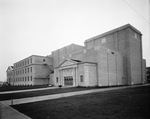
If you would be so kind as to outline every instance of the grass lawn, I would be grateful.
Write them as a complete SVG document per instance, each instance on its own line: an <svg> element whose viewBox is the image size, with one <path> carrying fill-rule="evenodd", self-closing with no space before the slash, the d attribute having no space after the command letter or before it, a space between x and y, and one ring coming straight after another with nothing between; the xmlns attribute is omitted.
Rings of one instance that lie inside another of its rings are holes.
<svg viewBox="0 0 150 119"><path fill-rule="evenodd" d="M45 85L39 85L37 86L6 86L0 87L0 92L10 91L23 90L34 89L41 88L45 88L49 86Z"/></svg>
<svg viewBox="0 0 150 119"><path fill-rule="evenodd" d="M54 100L44 101L32 103L17 105L15 105L12 107L34 119L149 119L150 117L150 86L145 86L147 87L140 87L125 89L111 91L96 93L84 95L68 97Z"/></svg>
<svg viewBox="0 0 150 119"><path fill-rule="evenodd" d="M98 87L90 87L86 88L82 87L73 87L71 88L63 88L59 89L61 88L56 89L52 89L42 90L35 91L25 92L12 93L8 94L0 94L0 101L14 99L24 98L31 97L39 96L48 95L62 93L72 92L77 91L88 90L93 89Z"/></svg>
<svg viewBox="0 0 150 119"><path fill-rule="evenodd" d="M44 88L49 87L46 85L40 85L36 86L6 86L0 87L0 92L9 91L23 90L30 89Z"/></svg>

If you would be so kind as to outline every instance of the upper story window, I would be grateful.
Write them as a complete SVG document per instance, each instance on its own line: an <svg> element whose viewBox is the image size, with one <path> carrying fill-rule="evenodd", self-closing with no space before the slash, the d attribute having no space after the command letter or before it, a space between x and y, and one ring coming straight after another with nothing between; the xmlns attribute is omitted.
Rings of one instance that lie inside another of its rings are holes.
<svg viewBox="0 0 150 119"><path fill-rule="evenodd" d="M29 58L28 60L28 65L29 63Z"/></svg>
<svg viewBox="0 0 150 119"><path fill-rule="evenodd" d="M137 36L138 37L136 33L134 33L135 40L136 38L137 40Z"/></svg>
<svg viewBox="0 0 150 119"><path fill-rule="evenodd" d="M30 58L30 63L32 63L32 58Z"/></svg>
<svg viewBox="0 0 150 119"><path fill-rule="evenodd" d="M32 66L30 69L31 73L32 71Z"/></svg>
<svg viewBox="0 0 150 119"><path fill-rule="evenodd" d="M101 43L106 43L106 38L105 37L101 39Z"/></svg>

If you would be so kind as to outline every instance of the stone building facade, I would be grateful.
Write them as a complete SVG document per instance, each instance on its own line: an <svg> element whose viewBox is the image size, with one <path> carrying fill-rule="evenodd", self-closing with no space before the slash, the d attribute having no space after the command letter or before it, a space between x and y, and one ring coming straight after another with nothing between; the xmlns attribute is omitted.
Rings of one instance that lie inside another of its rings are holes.
<svg viewBox="0 0 150 119"><path fill-rule="evenodd" d="M14 73L13 66L9 66L6 71L7 75L7 82L11 85L13 85Z"/></svg>
<svg viewBox="0 0 150 119"><path fill-rule="evenodd" d="M144 83L145 77L144 72L146 67L145 62L142 58L142 35L140 31L139 31L130 24L125 25L107 32L89 39L85 40L84 45L85 46L81 46L76 44L72 44L56 50L51 53L53 54L49 57L36 56L34 55L29 57L14 64L14 85L39 85L48 84L56 86L60 85L65 86L108 86L127 85L131 85Z"/></svg>
<svg viewBox="0 0 150 119"><path fill-rule="evenodd" d="M56 85L68 86L68 84L70 84L70 86L80 86L82 80L82 86L105 86L126 85L130 85L139 84L143 83L144 78L143 73L142 47L142 43L141 39L142 35L141 32L129 24L122 26L113 30L107 32L103 34L96 36L86 40L84 41L85 46L80 46L79 45L77 49L75 44L74 46L75 52L70 52L67 58L65 52L65 50L63 54L63 52L57 53L57 55L53 55L53 59L58 59L53 61L58 64L55 66L54 67L54 79L53 84ZM66 60L66 57L67 61L74 62L71 66L68 62L68 66L65 62L65 67L60 64ZM90 70L91 67L86 68L88 67L86 65L90 66L92 63L92 67L96 67L92 70ZM67 74L71 78L67 79ZM88 83L93 81L95 83L91 84L90 83ZM85 64L84 68L80 68ZM81 75L80 72L84 72ZM75 61L79 61L80 62L76 62L76 64ZM91 78L86 78L89 76ZM68 80L70 83L67 83ZM72 70L72 73L68 73L71 72ZM63 48L66 49L68 48Z"/></svg>
<svg viewBox="0 0 150 119"><path fill-rule="evenodd" d="M47 57L41 56L33 55L31 56L26 58L18 62L14 63L14 67L13 72L14 70L14 76L13 85L21 85L25 86L34 85L44 85L49 83L49 75L52 71L52 59L51 57Z"/></svg>

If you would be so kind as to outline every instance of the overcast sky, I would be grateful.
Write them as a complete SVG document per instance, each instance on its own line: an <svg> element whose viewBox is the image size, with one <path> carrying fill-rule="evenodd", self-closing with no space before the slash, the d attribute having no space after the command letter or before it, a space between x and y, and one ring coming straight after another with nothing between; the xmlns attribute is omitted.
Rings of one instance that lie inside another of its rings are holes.
<svg viewBox="0 0 150 119"><path fill-rule="evenodd" d="M89 38L103 33L123 25L129 23L142 32L143 36L142 35L143 51L143 56L147 62L147 66L150 66L150 55L149 18L149 0L0 0L0 81L6 80L6 71L8 67L12 65L16 62L21 60L31 55L41 55L43 56L50 55L52 51L70 44L73 43L81 45L84 45L84 41Z"/></svg>

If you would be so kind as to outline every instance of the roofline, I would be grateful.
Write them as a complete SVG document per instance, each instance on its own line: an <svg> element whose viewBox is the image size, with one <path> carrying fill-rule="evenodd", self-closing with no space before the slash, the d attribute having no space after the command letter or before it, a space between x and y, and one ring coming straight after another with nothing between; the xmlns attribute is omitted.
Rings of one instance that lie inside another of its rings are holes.
<svg viewBox="0 0 150 119"><path fill-rule="evenodd" d="M82 64L86 63L93 64L98 64L95 62L84 61L82 62L78 62L78 64Z"/></svg>
<svg viewBox="0 0 150 119"><path fill-rule="evenodd" d="M81 64L87 63L92 64L98 64L95 62L84 61L78 62L74 61L71 59L67 59L65 60L58 66L53 69L57 69L60 68L61 65L68 60L73 61L71 62L75 62L76 65ZM67 65L70 66L75 64L70 64L72 65ZM65 66L64 65L64 67L65 67Z"/></svg>
<svg viewBox="0 0 150 119"><path fill-rule="evenodd" d="M20 62L24 60L34 56L39 57L43 57L47 58L49 56L45 56L35 55L31 55L27 57L14 63L13 64L19 63Z"/></svg>
<svg viewBox="0 0 150 119"><path fill-rule="evenodd" d="M91 41L98 38L103 37L107 35L111 34L118 31L122 30L126 28L130 28L139 34L142 35L142 33L134 27L132 25L128 24L122 26L109 31L101 34L93 37L86 40L85 41L84 43Z"/></svg>
<svg viewBox="0 0 150 119"><path fill-rule="evenodd" d="M60 50L69 46L75 45L80 47L84 48L84 46L73 43L70 44L65 46L64 46L60 48L53 51L51 52L54 52Z"/></svg>
<svg viewBox="0 0 150 119"><path fill-rule="evenodd" d="M9 67L13 68L12 69L12 70L9 71L13 71L14 69L14 67L12 66L8 66L7 70L5 71L7 72Z"/></svg>

